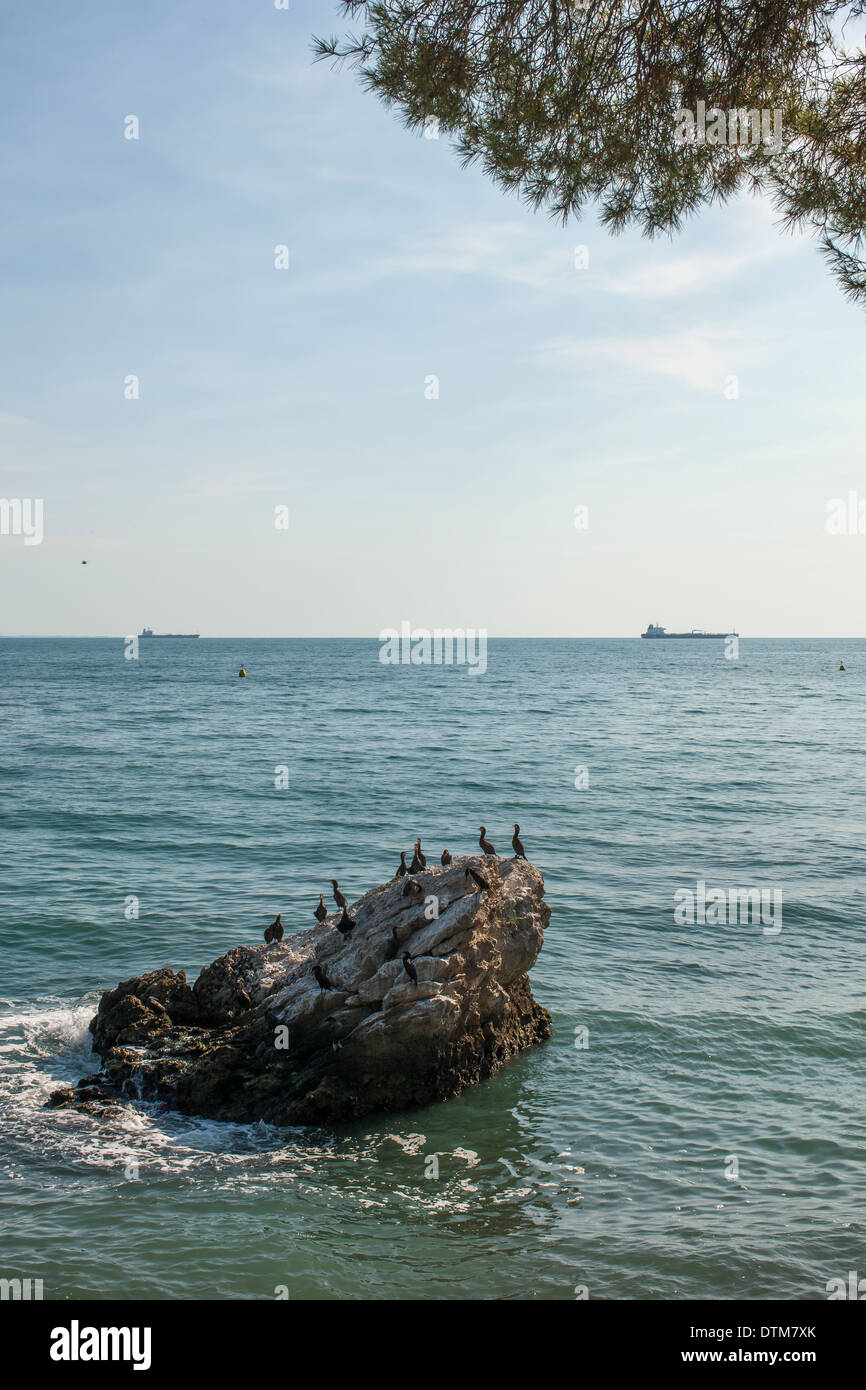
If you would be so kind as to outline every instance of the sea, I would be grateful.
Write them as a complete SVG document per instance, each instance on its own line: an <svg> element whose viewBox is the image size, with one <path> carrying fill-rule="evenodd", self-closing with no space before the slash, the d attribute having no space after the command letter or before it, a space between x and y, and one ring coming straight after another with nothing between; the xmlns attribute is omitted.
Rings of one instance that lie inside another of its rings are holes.
<svg viewBox="0 0 866 1390"><path fill-rule="evenodd" d="M142 639L136 658L121 639L0 640L0 1210L0 1277L41 1279L44 1299L826 1300L829 1281L864 1274L864 1039L866 1019L866 641L852 640L696 640L490 640L483 674L458 665L383 665L377 640ZM516 820L529 858L543 872L551 917L531 988L553 1017L552 1038L458 1098L419 1110L368 1117L338 1129L225 1124L130 1102L106 1119L44 1106L52 1091L98 1069L87 1029L103 990L156 966L197 971L238 943L256 944L277 911L290 931L311 927L319 892L336 876L350 900L390 877L418 834L429 858L474 851L481 823L504 855Z"/></svg>

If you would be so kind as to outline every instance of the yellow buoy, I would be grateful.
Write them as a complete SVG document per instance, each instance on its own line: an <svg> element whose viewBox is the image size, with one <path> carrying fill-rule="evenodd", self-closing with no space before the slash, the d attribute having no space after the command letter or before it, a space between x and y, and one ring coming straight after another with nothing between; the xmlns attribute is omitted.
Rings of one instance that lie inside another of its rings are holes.
<svg viewBox="0 0 866 1390"><path fill-rule="evenodd" d="M238 674L240 678L246 678L247 673L242 666Z"/></svg>

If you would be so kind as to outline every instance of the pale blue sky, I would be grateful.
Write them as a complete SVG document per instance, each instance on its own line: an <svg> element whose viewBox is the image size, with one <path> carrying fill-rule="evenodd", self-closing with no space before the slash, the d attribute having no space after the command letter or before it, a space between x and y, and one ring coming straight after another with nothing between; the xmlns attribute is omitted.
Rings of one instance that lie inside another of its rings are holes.
<svg viewBox="0 0 866 1390"><path fill-rule="evenodd" d="M563 229L459 165L448 143L412 136L345 71L311 63L310 35L339 29L335 4L296 0L287 14L267 0L155 0L146 6L37 6L19 0L2 6L0 497L44 497L46 540L38 547L0 536L1 633L121 635L145 625L219 635L375 636L386 625L487 627L491 635L634 636L648 623L739 629L744 635L861 635L865 536L827 536L826 503L854 488L866 499L862 438L864 313L845 301L811 243L779 234L770 207L749 200L699 216L674 242L610 237L591 215ZM274 505L290 507L289 532L274 530ZM124 400L124 377L140 376L141 399ZM290 246L290 270L274 269L274 246ZM124 140L124 117L139 117L140 140ZM576 505L589 505L589 530L574 530ZM439 376L439 400L425 399L425 377ZM727 375L739 377L739 400L724 398ZM588 247L589 268L574 268L574 246Z"/></svg>

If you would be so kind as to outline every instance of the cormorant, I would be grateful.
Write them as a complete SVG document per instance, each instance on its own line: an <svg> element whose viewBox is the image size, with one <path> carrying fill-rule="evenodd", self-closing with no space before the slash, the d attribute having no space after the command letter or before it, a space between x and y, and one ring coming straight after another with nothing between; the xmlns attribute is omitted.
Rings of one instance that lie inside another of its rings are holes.
<svg viewBox="0 0 866 1390"><path fill-rule="evenodd" d="M396 956L399 950L401 944L398 937L396 927L392 925L392 940L388 945L384 957L385 961L393 960Z"/></svg>
<svg viewBox="0 0 866 1390"><path fill-rule="evenodd" d="M336 987L328 978L324 971L319 965L315 965L312 972L314 977L319 985L321 990L326 990L335 989Z"/></svg>
<svg viewBox="0 0 866 1390"><path fill-rule="evenodd" d="M333 888L333 894L335 902L337 906L345 909L348 905L347 900L343 893L338 889L338 883L336 879L329 880L331 881Z"/></svg>
<svg viewBox="0 0 866 1390"><path fill-rule="evenodd" d="M408 872L408 869L406 865L406 852L402 851L400 857L400 864L397 869L395 877L400 878L404 877Z"/></svg>
<svg viewBox="0 0 866 1390"><path fill-rule="evenodd" d="M479 872L475 868L470 866L467 872L477 885L481 891L489 891L489 881Z"/></svg>
<svg viewBox="0 0 866 1390"><path fill-rule="evenodd" d="M421 851L420 838L415 841L413 861L410 867L410 873L418 873L426 867L426 858Z"/></svg>
<svg viewBox="0 0 866 1390"><path fill-rule="evenodd" d="M482 825L480 829L479 845L485 855L495 856L496 852L491 842L486 839L486 827Z"/></svg>
<svg viewBox="0 0 866 1390"><path fill-rule="evenodd" d="M327 908L325 907L322 894L320 894L320 901L314 911L314 915L320 923L324 921L328 914Z"/></svg>
<svg viewBox="0 0 866 1390"><path fill-rule="evenodd" d="M449 850L445 849L441 856L441 864L444 866L450 865L452 861L452 856Z"/></svg>
<svg viewBox="0 0 866 1390"><path fill-rule="evenodd" d="M337 930L344 935L349 935L355 924L355 919L350 917L345 906L344 906L341 918L336 924Z"/></svg>
<svg viewBox="0 0 866 1390"><path fill-rule="evenodd" d="M422 894L423 890L417 880L410 876L408 876L402 890L402 896L409 896Z"/></svg>
<svg viewBox="0 0 866 1390"><path fill-rule="evenodd" d="M519 836L520 824L514 823L514 834L512 838L512 845L516 858L526 858L524 848Z"/></svg>
<svg viewBox="0 0 866 1390"><path fill-rule="evenodd" d="M278 914L274 922L264 930L264 940L269 943L274 940L278 941L282 939L283 932L283 928L280 914Z"/></svg>
<svg viewBox="0 0 866 1390"><path fill-rule="evenodd" d="M408 952L404 952L402 957L405 969L407 974L413 983L417 984L418 980L417 973Z"/></svg>

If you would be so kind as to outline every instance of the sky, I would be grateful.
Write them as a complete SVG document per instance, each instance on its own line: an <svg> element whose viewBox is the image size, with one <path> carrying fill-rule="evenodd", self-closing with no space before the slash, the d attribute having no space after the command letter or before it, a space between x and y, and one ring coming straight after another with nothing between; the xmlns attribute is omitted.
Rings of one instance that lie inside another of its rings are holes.
<svg viewBox="0 0 866 1390"><path fill-rule="evenodd" d="M235 0L49 6L3 0L0 33L0 498L43 500L43 543L0 534L0 635L122 636L144 627L214 636L375 636L389 626L485 628L491 636L635 637L650 623L775 636L862 636L865 535L827 533L828 505L852 492L864 499L863 354L866 313L846 301L809 238L782 234L770 204L749 198L701 213L673 240L609 235L592 212L563 227L459 163L448 141L410 133L350 72L312 61L311 38L344 28L332 0ZM288 528L276 527L276 508L288 508Z"/></svg>

